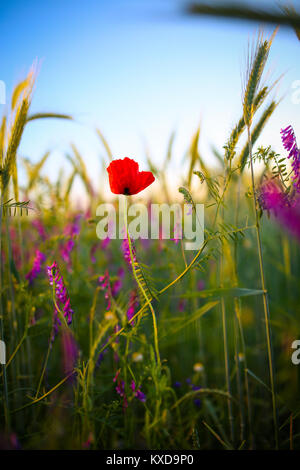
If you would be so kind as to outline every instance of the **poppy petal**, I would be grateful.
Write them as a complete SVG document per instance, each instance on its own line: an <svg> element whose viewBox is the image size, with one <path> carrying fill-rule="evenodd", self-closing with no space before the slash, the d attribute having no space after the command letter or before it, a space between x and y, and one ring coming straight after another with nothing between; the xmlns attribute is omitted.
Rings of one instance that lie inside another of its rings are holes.
<svg viewBox="0 0 300 470"><path fill-rule="evenodd" d="M130 195L136 194L144 189L150 185L155 179L152 173L148 171L139 172L139 166L137 162L132 159L126 157L122 159L113 160L108 167L107 170L109 177L109 182L111 191L115 194L119 194Z"/></svg>
<svg viewBox="0 0 300 470"><path fill-rule="evenodd" d="M136 190L135 194L143 190L153 183L155 180L154 175L149 171L141 171L143 172L139 172L137 181Z"/></svg>

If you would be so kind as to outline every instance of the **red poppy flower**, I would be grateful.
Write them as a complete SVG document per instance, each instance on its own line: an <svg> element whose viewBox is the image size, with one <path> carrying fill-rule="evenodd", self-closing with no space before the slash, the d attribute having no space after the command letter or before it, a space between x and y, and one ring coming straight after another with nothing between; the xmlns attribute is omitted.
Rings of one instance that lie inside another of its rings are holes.
<svg viewBox="0 0 300 470"><path fill-rule="evenodd" d="M109 177L109 182L111 191L115 194L133 195L138 193L153 183L155 179L151 171L144 171L140 172L138 163L132 159L127 157L122 159L113 160L108 167L107 170Z"/></svg>

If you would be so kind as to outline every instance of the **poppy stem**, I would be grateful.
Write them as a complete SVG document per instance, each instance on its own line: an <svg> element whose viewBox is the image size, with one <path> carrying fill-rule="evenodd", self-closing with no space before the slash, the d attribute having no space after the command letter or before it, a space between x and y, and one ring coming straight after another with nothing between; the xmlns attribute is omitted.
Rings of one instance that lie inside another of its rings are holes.
<svg viewBox="0 0 300 470"><path fill-rule="evenodd" d="M124 215L125 229L127 236L130 254L132 268L134 277L142 294L144 297L147 304L148 305L152 315L154 335L154 344L156 359L159 369L161 366L160 355L159 351L158 338L158 332L156 316L151 302L152 299L149 299L145 290L138 277L136 270L137 261L134 259L131 240L128 225L127 199L125 195L124 202Z"/></svg>

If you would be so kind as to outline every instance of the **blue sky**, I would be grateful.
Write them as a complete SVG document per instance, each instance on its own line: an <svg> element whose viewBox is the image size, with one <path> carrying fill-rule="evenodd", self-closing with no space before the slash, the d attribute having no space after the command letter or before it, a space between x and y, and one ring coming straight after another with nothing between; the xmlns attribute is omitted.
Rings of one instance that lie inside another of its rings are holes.
<svg viewBox="0 0 300 470"><path fill-rule="evenodd" d="M13 86L23 77L35 59L40 60L40 69L31 111L52 111L72 114L78 123L46 120L29 124L21 144L21 153L36 162L47 149L54 150L44 170L54 180L60 167L70 170L63 156L73 141L84 156L90 174L96 183L100 169L100 158L104 151L93 130L97 125L106 137L116 157L131 156L143 162L146 144L155 162L159 163L165 154L168 138L172 130L178 131L174 149L175 161L173 167L175 173L181 171L183 154L194 131L201 121L201 134L200 149L206 161L214 162L210 144L221 149L232 127L241 114L241 86L248 41L252 39L256 30L252 24L210 19L189 18L179 14L182 2L174 0L85 0L34 0L20 1L14 0L1 6L0 28L2 40L0 79L6 81L8 97ZM273 78L285 73L276 95L285 97L263 134L260 143L272 146L281 152L279 129L291 123L300 136L299 110L300 106L292 103L292 83L300 78L300 43L292 30L282 29L278 33L271 51L268 67ZM277 1L264 2L276 5Z"/></svg>

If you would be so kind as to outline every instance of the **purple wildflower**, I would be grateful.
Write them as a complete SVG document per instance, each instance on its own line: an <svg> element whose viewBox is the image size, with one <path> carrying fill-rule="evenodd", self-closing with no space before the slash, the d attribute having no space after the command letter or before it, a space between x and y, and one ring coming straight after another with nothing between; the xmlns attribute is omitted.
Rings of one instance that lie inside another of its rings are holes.
<svg viewBox="0 0 300 470"><path fill-rule="evenodd" d="M185 310L187 306L187 302L186 299L183 298L179 300L178 305L178 311L180 312L184 312L184 310Z"/></svg>
<svg viewBox="0 0 300 470"><path fill-rule="evenodd" d="M40 219L35 219L32 221L32 225L37 229L40 236L43 241L45 241L47 239L47 235L43 224Z"/></svg>
<svg viewBox="0 0 300 470"><path fill-rule="evenodd" d="M292 126L288 126L287 128L281 130L283 146L289 153L288 158L292 158L292 162L294 186L297 192L300 192L300 152L298 148L296 138Z"/></svg>
<svg viewBox="0 0 300 470"><path fill-rule="evenodd" d="M73 237L76 235L79 235L80 231L80 224L81 214L79 214L75 217L74 222L67 224L64 230L64 235L68 236Z"/></svg>
<svg viewBox="0 0 300 470"><path fill-rule="evenodd" d="M71 260L70 256L71 254L71 252L75 244L73 239L68 239L63 245L60 250L62 259L67 263L70 264Z"/></svg>
<svg viewBox="0 0 300 470"><path fill-rule="evenodd" d="M0 437L0 450L21 450L21 446L16 433L13 432L9 434L6 434L1 432Z"/></svg>
<svg viewBox="0 0 300 470"><path fill-rule="evenodd" d="M129 268L132 264L131 259L129 244L128 239L127 237L123 239L123 241L121 247L125 261ZM136 258L135 249L133 245L133 239L131 245L132 249L132 253L134 262L136 262Z"/></svg>
<svg viewBox="0 0 300 470"><path fill-rule="evenodd" d="M71 253L75 245L74 239L80 232L80 225L79 223L81 216L80 214L75 217L74 222L67 224L64 230L64 235L69 238L63 244L60 249L61 255L64 262L67 263L69 270L71 266Z"/></svg>
<svg viewBox="0 0 300 470"><path fill-rule="evenodd" d="M195 406L199 407L199 409L202 405L202 401L199 399L194 399L194 402Z"/></svg>
<svg viewBox="0 0 300 470"><path fill-rule="evenodd" d="M123 410L125 410L127 408L128 404L127 398L125 392L125 384L123 380L121 380L119 376L120 376L121 369L119 369L116 374L113 380L116 384L115 390L123 399Z"/></svg>
<svg viewBox="0 0 300 470"><path fill-rule="evenodd" d="M86 441L84 443L83 441L82 447L86 449L89 449L94 442L94 436L92 432L90 432Z"/></svg>
<svg viewBox="0 0 300 470"><path fill-rule="evenodd" d="M263 210L273 211L277 213L279 208L283 206L285 202L285 196L281 188L275 182L271 180L263 184L260 190L260 194L258 199L260 205Z"/></svg>
<svg viewBox="0 0 300 470"><path fill-rule="evenodd" d="M129 322L133 317L135 313L135 310L138 305L138 297L135 291L132 291L130 294L129 306L127 312L127 318ZM131 324L132 326L134 323L134 321L132 321Z"/></svg>
<svg viewBox="0 0 300 470"><path fill-rule="evenodd" d="M146 396L140 389L139 387L137 390L135 382L132 380L131 384L131 388L134 393L135 398L136 398L140 401L144 403L145 401L146 403Z"/></svg>
<svg viewBox="0 0 300 470"><path fill-rule="evenodd" d="M200 398L195 398L194 401L195 406L199 407L199 409L202 405L202 402ZM195 391L201 390L203 388L200 386L192 385L192 390Z"/></svg>
<svg viewBox="0 0 300 470"><path fill-rule="evenodd" d="M41 272L42 264L45 260L46 258L44 254L38 250L36 250L32 268L25 277L29 282L30 285L32 285L34 280L38 275Z"/></svg>
<svg viewBox="0 0 300 470"><path fill-rule="evenodd" d="M259 200L260 205L263 210L267 210L273 214L283 227L287 230L300 241L300 197L289 198L281 189L281 188L272 181L270 181L262 186Z"/></svg>
<svg viewBox="0 0 300 470"><path fill-rule="evenodd" d="M193 385L192 383L192 390L195 391L201 390L202 387L201 386Z"/></svg>
<svg viewBox="0 0 300 470"><path fill-rule="evenodd" d="M104 251L107 248L110 243L111 239L108 237L106 237L101 243L101 247Z"/></svg>
<svg viewBox="0 0 300 470"><path fill-rule="evenodd" d="M65 318L68 325L71 324L74 312L70 305L70 299L68 295L66 287L65 287L62 275L61 275L57 264L55 261L52 265L47 267L47 272L50 284L52 287L54 282L55 286L55 293L56 301L58 308L62 307L62 312ZM58 331L60 324L61 326L61 321L59 317L59 313L55 305L54 309L53 330L53 341Z"/></svg>
<svg viewBox="0 0 300 470"><path fill-rule="evenodd" d="M90 250L90 255L91 261L94 265L96 262L96 257L95 255L97 251L101 246L101 244L102 243L98 242L94 244L93 244Z"/></svg>
<svg viewBox="0 0 300 470"><path fill-rule="evenodd" d="M111 307L111 295L110 280L108 270L106 270L104 275L103 276L99 276L98 281L100 287L105 293L105 298L107 301L107 309L108 311Z"/></svg>
<svg viewBox="0 0 300 470"><path fill-rule="evenodd" d="M112 297L116 297L120 291L122 287L123 283L122 281L124 276L124 271L122 267L118 271L117 279L113 284L111 288L110 278L108 270L106 270L104 275L100 276L99 275L98 282L101 288L105 293L105 298L107 301L107 310L110 310L111 306L111 299Z"/></svg>
<svg viewBox="0 0 300 470"><path fill-rule="evenodd" d="M113 283L111 291L112 291L112 296L115 297L117 296L122 288L123 284L123 280L125 273L124 269L123 268L119 268L117 275L118 276L116 281Z"/></svg>
<svg viewBox="0 0 300 470"><path fill-rule="evenodd" d="M293 203L289 205L285 205L281 206L278 212L277 217L283 227L287 229L291 234L291 235L295 237L300 241L300 198L298 198L293 201Z"/></svg>

